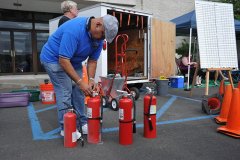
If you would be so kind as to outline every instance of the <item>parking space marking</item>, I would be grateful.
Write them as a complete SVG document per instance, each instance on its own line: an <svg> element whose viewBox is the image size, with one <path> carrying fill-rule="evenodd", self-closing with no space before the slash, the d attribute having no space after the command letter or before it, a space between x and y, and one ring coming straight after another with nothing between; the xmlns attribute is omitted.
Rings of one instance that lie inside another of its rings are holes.
<svg viewBox="0 0 240 160"><path fill-rule="evenodd" d="M161 108L157 111L156 116L157 121L166 111L173 103L177 98L176 96L172 96Z"/></svg>
<svg viewBox="0 0 240 160"><path fill-rule="evenodd" d="M174 96L178 98L189 100L199 102L203 102L200 100L198 100L190 98L180 96L169 94L167 95L172 96Z"/></svg>
<svg viewBox="0 0 240 160"><path fill-rule="evenodd" d="M185 122L192 121L200 120L207 119L211 119L215 117L217 115L207 115L209 116L204 116L194 117L186 118L174 120L165 121L159 122L157 122L157 125L172 124Z"/></svg>
<svg viewBox="0 0 240 160"><path fill-rule="evenodd" d="M55 105L42 109L36 111L32 103L30 103L28 107L28 113L31 125L33 137L33 140L47 140L59 138L63 138L59 135L60 129L61 131L60 127L57 128L51 131L44 133L43 132L40 123L38 119L37 114L38 113L53 109L57 108L57 106ZM200 100L196 100L184 97L172 95L169 95L172 97L157 111L156 116L157 121L168 109L175 101L178 98L183 98L183 99L195 101L200 102ZM184 118L175 120L171 120L159 122L157 122L157 126L161 125L178 123L207 119L209 119L214 117L217 115L211 115L207 116L203 116L186 118ZM103 128L102 131L104 133L115 132L119 130L119 128L117 127L114 127L110 128ZM135 126L138 128L143 128L143 124L142 123ZM103 111L106 111L107 109L108 108L104 108Z"/></svg>
<svg viewBox="0 0 240 160"><path fill-rule="evenodd" d="M49 110L57 108L57 106L55 104L54 106L46 107L46 108L35 111L35 113L43 112Z"/></svg>
<svg viewBox="0 0 240 160"><path fill-rule="evenodd" d="M59 127L55 129L45 133L42 130L40 123L38 119L37 113L43 112L46 111L57 108L57 106L55 105L47 107L43 109L35 110L35 109L32 103L29 103L28 110L28 114L32 130L33 140L48 140L52 139L61 138L61 135L60 137L59 133L61 130L61 128ZM108 109L106 108L104 108L103 111L104 112Z"/></svg>
<svg viewBox="0 0 240 160"><path fill-rule="evenodd" d="M161 125L170 124L180 123L184 122L193 121L207 119L211 119L215 117L217 115L211 115L207 116L202 116L196 117L186 118L174 120L171 120L159 122L156 123L157 126ZM118 127L115 127L111 128L105 128L103 129L103 133L114 132L118 131L119 129ZM136 128L143 128L143 124L138 124L137 123Z"/></svg>
<svg viewBox="0 0 240 160"><path fill-rule="evenodd" d="M32 103L29 103L28 110L28 114L31 125L33 137L33 140L47 140L51 139L60 138L60 135L56 135L53 133L54 134L49 134L49 132L47 133L43 133L40 123L36 114L36 112Z"/></svg>

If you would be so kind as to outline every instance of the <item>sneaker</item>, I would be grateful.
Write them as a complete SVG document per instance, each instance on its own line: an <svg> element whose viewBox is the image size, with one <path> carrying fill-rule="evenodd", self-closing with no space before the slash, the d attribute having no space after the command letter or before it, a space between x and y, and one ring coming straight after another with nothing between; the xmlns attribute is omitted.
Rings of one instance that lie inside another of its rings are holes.
<svg viewBox="0 0 240 160"><path fill-rule="evenodd" d="M196 87L198 87L202 86L202 84L195 84Z"/></svg>
<svg viewBox="0 0 240 160"><path fill-rule="evenodd" d="M228 80L228 78L226 77L222 78L225 80Z"/></svg>
<svg viewBox="0 0 240 160"><path fill-rule="evenodd" d="M86 124L82 126L82 133L84 134L88 134L88 125Z"/></svg>
<svg viewBox="0 0 240 160"><path fill-rule="evenodd" d="M63 138L64 136L64 130L61 130L60 134Z"/></svg>
<svg viewBox="0 0 240 160"><path fill-rule="evenodd" d="M78 139L82 138L81 137L81 133L77 130L76 132L77 138Z"/></svg>
<svg viewBox="0 0 240 160"><path fill-rule="evenodd" d="M81 136L81 134L77 129L76 131L77 138L78 140ZM60 135L64 137L64 130L61 130Z"/></svg>

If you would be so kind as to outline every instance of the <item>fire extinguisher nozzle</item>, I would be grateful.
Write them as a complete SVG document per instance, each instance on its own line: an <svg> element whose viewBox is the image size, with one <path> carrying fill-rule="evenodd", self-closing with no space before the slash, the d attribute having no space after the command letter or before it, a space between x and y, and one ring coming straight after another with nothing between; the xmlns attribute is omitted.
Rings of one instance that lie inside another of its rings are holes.
<svg viewBox="0 0 240 160"><path fill-rule="evenodd" d="M134 122L133 127L133 133L136 133L136 124Z"/></svg>

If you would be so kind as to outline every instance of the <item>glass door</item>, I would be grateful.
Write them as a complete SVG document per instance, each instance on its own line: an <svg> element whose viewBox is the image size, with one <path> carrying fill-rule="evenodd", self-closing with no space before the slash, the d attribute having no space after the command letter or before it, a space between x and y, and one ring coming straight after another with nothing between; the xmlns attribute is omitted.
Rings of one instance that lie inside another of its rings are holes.
<svg viewBox="0 0 240 160"><path fill-rule="evenodd" d="M12 52L10 31L0 31L0 74L3 73L12 73L13 71L13 52Z"/></svg>
<svg viewBox="0 0 240 160"><path fill-rule="evenodd" d="M14 62L15 66L14 67L15 73L32 72L33 72L33 65L32 44L31 32L13 32L13 52Z"/></svg>
<svg viewBox="0 0 240 160"><path fill-rule="evenodd" d="M32 39L31 32L11 31L0 31L0 74L16 73L20 73L33 72L33 66L32 68L33 63L32 48Z"/></svg>

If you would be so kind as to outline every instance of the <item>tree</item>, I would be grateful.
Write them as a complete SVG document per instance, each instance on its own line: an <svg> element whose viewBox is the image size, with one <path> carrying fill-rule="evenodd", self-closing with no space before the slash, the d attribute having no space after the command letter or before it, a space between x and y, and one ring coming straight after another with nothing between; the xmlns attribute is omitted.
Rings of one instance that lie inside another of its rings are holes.
<svg viewBox="0 0 240 160"><path fill-rule="evenodd" d="M233 4L234 14L235 19L236 19L240 20L240 0L220 0L221 2L226 3L232 3Z"/></svg>

